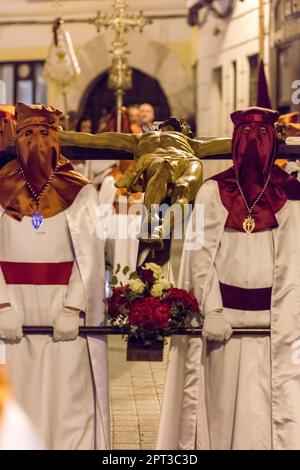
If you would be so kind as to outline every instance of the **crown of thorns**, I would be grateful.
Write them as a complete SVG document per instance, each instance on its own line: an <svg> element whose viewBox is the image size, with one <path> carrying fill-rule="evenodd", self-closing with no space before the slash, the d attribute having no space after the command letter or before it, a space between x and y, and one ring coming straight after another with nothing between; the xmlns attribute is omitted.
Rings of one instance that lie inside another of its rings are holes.
<svg viewBox="0 0 300 470"><path fill-rule="evenodd" d="M179 132L183 132L183 131L187 132L191 132L191 130L190 126L184 119L180 119L175 117L170 117L159 125L159 129L161 129L164 127L169 126L173 127L175 131Z"/></svg>

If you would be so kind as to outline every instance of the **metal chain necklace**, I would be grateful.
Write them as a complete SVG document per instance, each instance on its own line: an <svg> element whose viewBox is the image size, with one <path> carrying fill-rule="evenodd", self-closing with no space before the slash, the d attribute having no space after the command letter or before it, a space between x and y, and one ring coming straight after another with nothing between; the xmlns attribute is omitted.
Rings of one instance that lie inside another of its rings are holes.
<svg viewBox="0 0 300 470"><path fill-rule="evenodd" d="M237 178L236 177L236 182L244 203L246 207L248 212L248 216L244 219L242 226L244 231L248 234L252 233L255 227L255 221L252 215L252 212L254 208L261 198L265 191L267 187L270 180L271 174L271 172L270 172L262 189L258 196L253 203L250 208L249 206L243 191Z"/></svg>
<svg viewBox="0 0 300 470"><path fill-rule="evenodd" d="M52 173L51 174L48 180L40 192L36 191L28 180L25 172L21 165L19 163L19 168L25 182L29 190L36 205L36 212L33 214L32 219L32 224L35 230L38 230L43 224L43 217L41 213L39 211L39 206L41 198L43 194L48 188L50 184L51 181L55 175L58 168L58 164Z"/></svg>

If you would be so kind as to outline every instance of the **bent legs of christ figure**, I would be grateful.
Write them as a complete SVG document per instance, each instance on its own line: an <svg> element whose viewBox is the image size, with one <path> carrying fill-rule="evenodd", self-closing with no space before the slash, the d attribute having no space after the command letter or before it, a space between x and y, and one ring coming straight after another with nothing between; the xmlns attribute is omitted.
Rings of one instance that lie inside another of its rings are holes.
<svg viewBox="0 0 300 470"><path fill-rule="evenodd" d="M182 223L182 214L186 205L193 200L202 182L202 166L200 161L189 159L171 161L163 157L152 156L149 164L149 159L150 155L144 155L140 160L148 159L148 165L143 174L145 197L144 201L145 211L140 238L144 243L149 243L157 249L163 249L163 239L170 237L176 223ZM166 203L169 207L165 211L159 206ZM178 214L179 220L174 220L174 214Z"/></svg>

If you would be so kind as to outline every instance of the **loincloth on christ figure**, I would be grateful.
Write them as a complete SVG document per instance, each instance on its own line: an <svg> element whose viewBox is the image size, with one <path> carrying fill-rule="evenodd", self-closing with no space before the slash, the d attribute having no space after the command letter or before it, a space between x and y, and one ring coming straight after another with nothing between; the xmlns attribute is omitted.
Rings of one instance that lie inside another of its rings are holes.
<svg viewBox="0 0 300 470"><path fill-rule="evenodd" d="M171 149L160 149L153 153L143 155L137 159L135 169L126 171L115 185L119 188L125 188L129 193L140 192L145 192L147 184L147 169L151 164L155 164L155 159L159 164L163 158L168 166L172 186L182 176L187 169L190 163L194 161L199 161L199 159L192 155L186 152L184 154L180 153L173 148Z"/></svg>

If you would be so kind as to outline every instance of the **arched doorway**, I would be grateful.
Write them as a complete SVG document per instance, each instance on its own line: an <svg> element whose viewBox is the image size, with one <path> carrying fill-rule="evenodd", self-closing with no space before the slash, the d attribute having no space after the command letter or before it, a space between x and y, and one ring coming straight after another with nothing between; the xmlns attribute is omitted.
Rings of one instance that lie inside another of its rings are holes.
<svg viewBox="0 0 300 470"><path fill-rule="evenodd" d="M167 119L170 115L170 109L168 101L158 81L139 70L133 68L133 87L125 93L124 100L124 105L127 106L135 104L140 104L146 102L151 103L155 109L155 116L156 120L162 120ZM115 105L115 99L114 92L108 88L107 84L108 76L108 70L96 78L88 87L82 98L79 109L80 117L87 116L93 121L93 129L97 130L99 120L104 111L110 111Z"/></svg>
<svg viewBox="0 0 300 470"><path fill-rule="evenodd" d="M144 73L149 79L151 77L158 82L161 89L168 102L170 109L170 114L181 117L189 116L195 112L195 82L192 75L175 53L163 44L154 40L145 34L135 31L128 33L128 48L131 52L130 57L130 65L135 71ZM85 110L89 94L98 81L108 70L111 64L111 58L110 53L112 37L109 32L97 36L78 48L77 55L82 72L68 92L69 111L75 111L82 115ZM60 95L55 94L49 98L53 106L63 109L63 105ZM148 95L148 90L144 87L144 92ZM102 83L106 86L105 76Z"/></svg>

